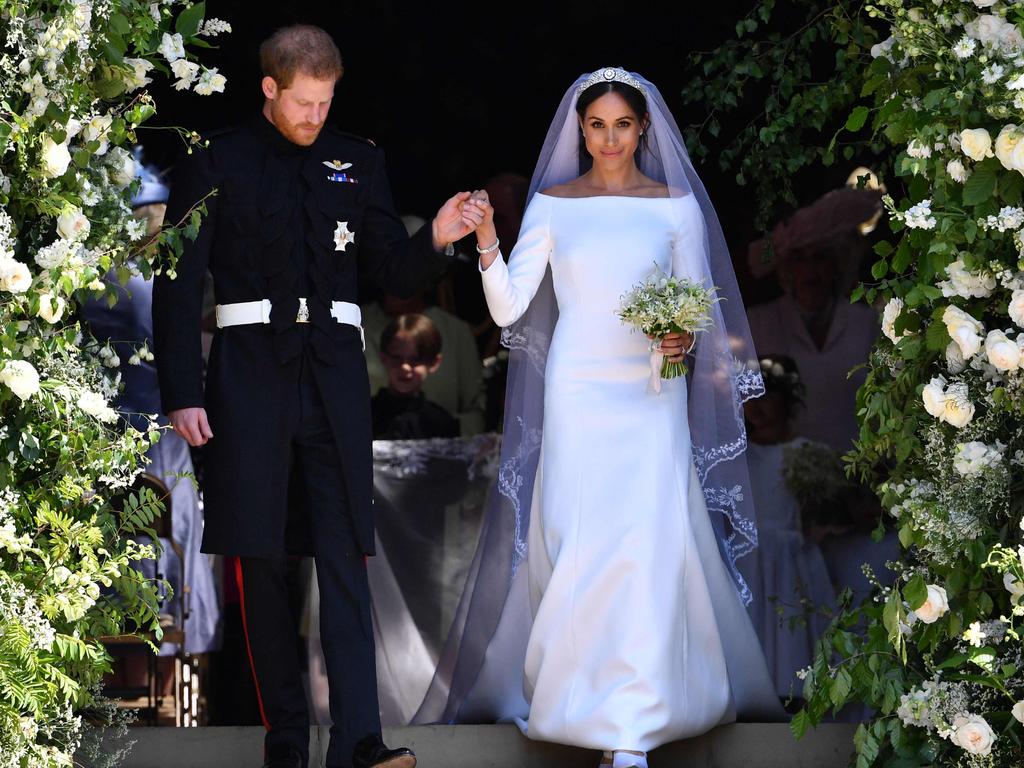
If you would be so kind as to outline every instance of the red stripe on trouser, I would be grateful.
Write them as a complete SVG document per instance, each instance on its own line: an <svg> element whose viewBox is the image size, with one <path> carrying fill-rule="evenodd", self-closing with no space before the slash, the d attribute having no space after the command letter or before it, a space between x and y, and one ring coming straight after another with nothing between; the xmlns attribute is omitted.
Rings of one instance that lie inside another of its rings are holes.
<svg viewBox="0 0 1024 768"><path fill-rule="evenodd" d="M266 716L259 681L252 654L246 615L246 603L241 558L237 557L235 561L235 567L243 627L249 660L255 686L261 719L265 728L269 733L272 729Z"/></svg>

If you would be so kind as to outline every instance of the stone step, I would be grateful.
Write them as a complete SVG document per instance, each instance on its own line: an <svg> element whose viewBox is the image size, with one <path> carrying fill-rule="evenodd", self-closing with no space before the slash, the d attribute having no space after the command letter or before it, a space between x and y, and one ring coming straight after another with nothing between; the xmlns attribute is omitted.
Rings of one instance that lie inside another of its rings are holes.
<svg viewBox="0 0 1024 768"><path fill-rule="evenodd" d="M852 751L853 724L824 724L797 743L785 724L730 724L696 738L663 746L651 755L650 768L846 768ZM512 725L463 725L455 726L428 726L385 729L387 744L409 746L418 754L420 768L596 768L600 756L596 752L528 740ZM215 727L207 728L135 728L129 735L136 742L123 768L258 768L262 763L263 729L250 727ZM311 733L310 768L323 768L327 744L327 728L312 728Z"/></svg>

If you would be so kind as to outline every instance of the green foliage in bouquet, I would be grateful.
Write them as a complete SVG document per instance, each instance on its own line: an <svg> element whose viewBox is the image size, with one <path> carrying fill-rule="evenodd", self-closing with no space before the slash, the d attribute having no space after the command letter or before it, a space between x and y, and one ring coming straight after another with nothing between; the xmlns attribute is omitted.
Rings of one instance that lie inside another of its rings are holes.
<svg viewBox="0 0 1024 768"><path fill-rule="evenodd" d="M130 492L145 451L160 435L155 421L142 433L126 425L109 405L119 388L118 357L108 345L93 342L76 320L75 305L89 297L115 293L102 279L106 274L153 273L160 249L173 261L184 237L194 237L202 214L200 207L151 238L129 209L136 164L130 152L138 128L156 113L146 88L152 73L174 73L177 87L208 93L224 88L223 76L189 59L186 45L209 46L202 38L230 30L223 21L205 19L205 5L173 0L151 3L134 0L0 0L0 768L68 766L84 732L80 712L91 707L110 660L98 638L129 632L160 632L157 617L158 586L132 566L156 553L132 537L149 534L161 504L151 494Z"/></svg>
<svg viewBox="0 0 1024 768"><path fill-rule="evenodd" d="M811 159L831 160L830 152L849 131L850 158L879 168L893 196L885 198L893 238L877 245L871 283L860 286L854 295L882 307L882 334L871 355L867 380L858 395L860 438L848 459L850 472L875 488L904 548L892 583L875 582L874 598L856 607L847 596L811 667L803 672L805 706L791 722L797 736L850 703L867 704L873 716L855 732L857 767L910 768L928 766L1007 768L1024 764L1024 670L1021 635L1024 618L1024 356L1024 207L1024 5L1006 0L936 1L912 6L899 0L873 3L819 4L820 30L836 44L843 63L817 84L790 83L793 95L830 91L826 104L847 116L836 138L817 141L801 121L805 100L782 101L757 123L760 131L775 125L790 130L778 161L768 164L758 189L781 185L785 169L803 168ZM756 55L758 43L750 40L725 46L737 62ZM727 60L720 52L705 65L722 78ZM764 73L775 89L782 74ZM747 154L739 150L730 162L744 162Z"/></svg>

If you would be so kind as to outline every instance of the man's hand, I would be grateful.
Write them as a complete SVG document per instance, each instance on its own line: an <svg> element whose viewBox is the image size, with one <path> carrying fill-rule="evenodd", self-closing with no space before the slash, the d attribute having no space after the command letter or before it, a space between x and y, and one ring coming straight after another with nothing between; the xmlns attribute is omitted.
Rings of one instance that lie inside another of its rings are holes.
<svg viewBox="0 0 1024 768"><path fill-rule="evenodd" d="M657 348L671 362L682 362L685 356L691 349L695 338L691 334L685 333L669 333L661 338ZM656 341L656 337L648 337Z"/></svg>
<svg viewBox="0 0 1024 768"><path fill-rule="evenodd" d="M191 407L172 411L167 414L175 432L189 443L193 447L201 446L214 436L210 427L205 409L200 407Z"/></svg>
<svg viewBox="0 0 1024 768"><path fill-rule="evenodd" d="M451 198L440 208L432 222L433 243L436 250L440 251L448 244L461 239L474 231L476 227L471 225L463 215L463 210L466 202L471 196L471 192L460 192Z"/></svg>

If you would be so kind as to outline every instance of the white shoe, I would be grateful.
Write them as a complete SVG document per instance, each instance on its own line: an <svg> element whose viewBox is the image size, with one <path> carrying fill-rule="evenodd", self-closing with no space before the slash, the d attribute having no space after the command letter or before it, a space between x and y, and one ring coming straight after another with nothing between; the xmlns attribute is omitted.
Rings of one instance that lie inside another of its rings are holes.
<svg viewBox="0 0 1024 768"><path fill-rule="evenodd" d="M612 768L648 768L646 754L642 755L637 755L626 752L618 751L614 753Z"/></svg>

